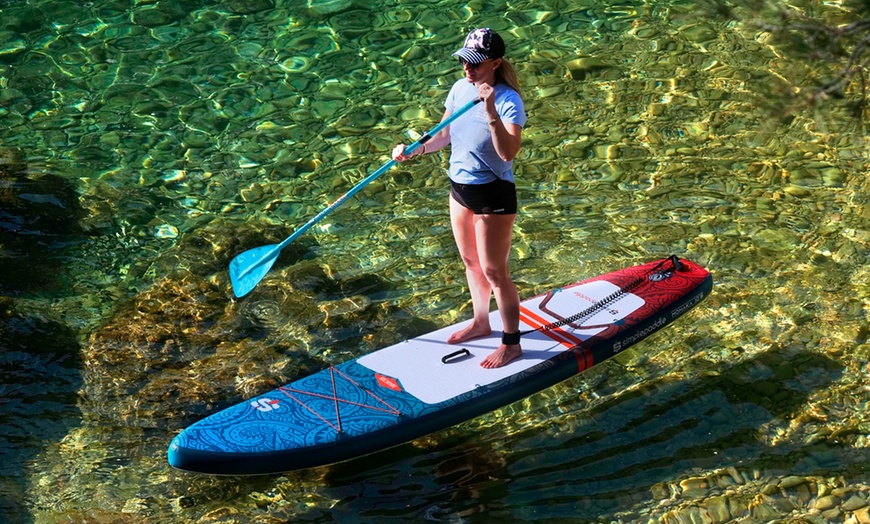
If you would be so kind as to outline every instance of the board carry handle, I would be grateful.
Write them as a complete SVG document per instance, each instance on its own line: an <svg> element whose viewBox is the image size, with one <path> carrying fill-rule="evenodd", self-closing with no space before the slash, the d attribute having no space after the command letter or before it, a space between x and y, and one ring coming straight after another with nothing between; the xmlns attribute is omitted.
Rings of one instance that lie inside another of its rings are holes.
<svg viewBox="0 0 870 524"><path fill-rule="evenodd" d="M449 354L442 357L441 361L445 364L449 363L450 360L456 358L470 356L471 354L469 350L465 348L462 349Z"/></svg>

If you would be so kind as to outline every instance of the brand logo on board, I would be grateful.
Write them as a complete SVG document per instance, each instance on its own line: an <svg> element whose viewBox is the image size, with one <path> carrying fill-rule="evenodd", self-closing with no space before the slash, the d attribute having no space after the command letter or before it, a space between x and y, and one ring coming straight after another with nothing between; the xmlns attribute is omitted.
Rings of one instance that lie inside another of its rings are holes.
<svg viewBox="0 0 870 524"><path fill-rule="evenodd" d="M268 412L278 410L280 406L279 404L279 400L275 399L262 398L251 402L250 405L255 409L262 412Z"/></svg>

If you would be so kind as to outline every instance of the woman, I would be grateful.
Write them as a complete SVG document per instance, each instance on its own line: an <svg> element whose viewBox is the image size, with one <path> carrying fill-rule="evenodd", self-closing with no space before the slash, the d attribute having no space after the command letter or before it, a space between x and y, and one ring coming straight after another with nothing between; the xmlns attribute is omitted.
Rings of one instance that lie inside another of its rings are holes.
<svg viewBox="0 0 870 524"><path fill-rule="evenodd" d="M489 312L490 298L494 293L504 329L500 346L480 364L486 368L497 368L521 356L519 325L519 295L510 277L508 260L517 205L512 163L520 148L522 126L526 119L515 68L504 59L505 47L503 39L489 28L478 28L468 35L462 48L453 54L458 57L466 75L452 86L445 103L444 119L477 96L483 101L409 155L405 155L405 144L398 144L393 151L393 158L399 162L427 153L434 153L451 143L449 170L451 185L449 206L453 234L464 264L473 306L473 320L467 327L451 335L447 342L455 344L490 334Z"/></svg>

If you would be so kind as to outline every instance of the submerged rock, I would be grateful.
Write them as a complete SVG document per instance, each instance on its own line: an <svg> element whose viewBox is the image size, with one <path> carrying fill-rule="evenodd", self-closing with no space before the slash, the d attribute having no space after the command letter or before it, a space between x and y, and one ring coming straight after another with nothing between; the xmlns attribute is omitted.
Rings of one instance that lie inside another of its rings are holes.
<svg viewBox="0 0 870 524"><path fill-rule="evenodd" d="M0 178L4 178L16 176L24 176L27 166L24 151L19 148L0 148Z"/></svg>
<svg viewBox="0 0 870 524"><path fill-rule="evenodd" d="M327 274L309 250L310 244L300 242L289 245L266 277L246 298L233 299L226 269L234 255L251 248L279 242L285 231L281 228L262 229L254 225L230 231L224 224L215 223L186 237L152 265L155 283L117 307L111 318L91 336L82 353L85 366L83 414L91 422L113 420L146 428L179 428L222 406L259 394L352 356L360 347L394 340L404 332L428 328L384 305L378 299L391 285L376 275ZM399 317L395 327L372 337L373 328L387 323L390 317Z"/></svg>

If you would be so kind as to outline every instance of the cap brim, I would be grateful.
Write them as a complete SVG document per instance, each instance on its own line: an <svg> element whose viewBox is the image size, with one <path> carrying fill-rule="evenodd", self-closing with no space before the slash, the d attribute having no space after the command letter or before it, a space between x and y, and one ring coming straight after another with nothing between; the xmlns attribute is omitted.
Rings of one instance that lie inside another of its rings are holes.
<svg viewBox="0 0 870 524"><path fill-rule="evenodd" d="M474 64L478 64L483 62L489 59L489 57L483 54L468 48L463 47L454 53L453 52L453 56L456 56L470 63Z"/></svg>

